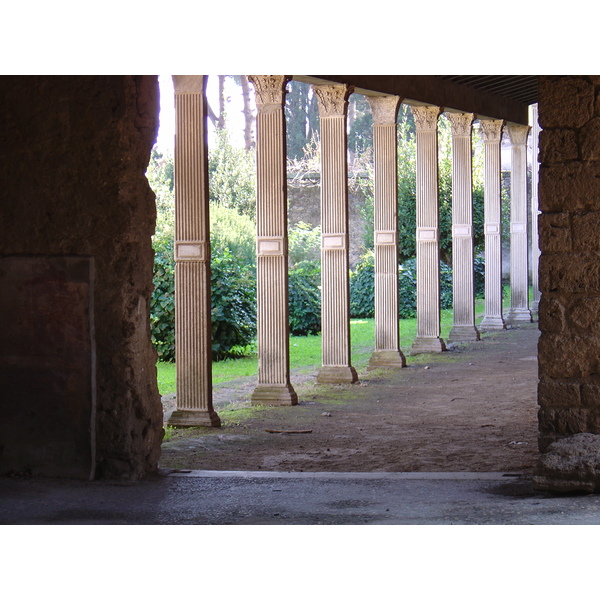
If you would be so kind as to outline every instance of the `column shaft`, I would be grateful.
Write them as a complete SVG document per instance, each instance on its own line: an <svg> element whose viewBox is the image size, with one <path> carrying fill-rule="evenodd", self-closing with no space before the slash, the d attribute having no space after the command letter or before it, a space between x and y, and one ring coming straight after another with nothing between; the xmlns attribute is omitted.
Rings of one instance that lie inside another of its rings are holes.
<svg viewBox="0 0 600 600"><path fill-rule="evenodd" d="M290 382L289 351L288 263L287 236L286 136L284 110L286 86L289 76L249 76L256 92L257 111L256 126L257 137L256 144L257 184L256 214L257 222L257 315L258 383L252 395L251 404L297 405L297 396Z"/></svg>
<svg viewBox="0 0 600 600"><path fill-rule="evenodd" d="M507 127L512 146L511 151L511 230L510 247L511 253L510 260L511 272L510 276L511 284L511 307L505 318L508 324L523 322L532 322L532 317L529 309L528 288L528 247L527 224L527 145L526 145L529 126L512 125Z"/></svg>
<svg viewBox="0 0 600 600"><path fill-rule="evenodd" d="M406 366L406 360L400 349L398 281L398 233L397 216L398 210L397 187L397 130L396 121L401 98L394 96L387 97L368 97L373 115L374 165L374 237L375 259L375 348L370 360L369 368L396 367Z"/></svg>
<svg viewBox="0 0 600 600"><path fill-rule="evenodd" d="M208 174L206 123L205 76L173 76L175 92L176 135L175 144L175 311L176 349L177 406L167 423L173 426L220 426L220 419L213 409L212 400L212 370L210 302L210 252Z"/></svg>
<svg viewBox="0 0 600 600"><path fill-rule="evenodd" d="M321 140L321 175L322 279L322 367L318 374L317 383L351 383L357 380L356 370L351 366L349 314L349 260L347 155L347 101L352 89L345 85L314 86L319 105Z"/></svg>
<svg viewBox="0 0 600 600"><path fill-rule="evenodd" d="M500 147L502 136L503 120L480 120L480 133L484 143L484 210L485 232L485 314L480 326L480 330L499 330L506 328L502 313L502 248L501 205L501 160Z"/></svg>
<svg viewBox="0 0 600 600"><path fill-rule="evenodd" d="M452 225L453 303L453 325L448 340L452 342L475 341L481 339L475 324L474 285L473 201L472 186L472 124L475 116L470 113L448 113L447 115L451 123L452 133Z"/></svg>
<svg viewBox="0 0 600 600"><path fill-rule="evenodd" d="M539 263L540 253L538 227L539 204L538 195L539 164L538 159L540 127L538 121L538 105L534 104L531 108L532 138L532 157L531 170L532 174L531 183L532 196L531 201L531 271L533 294L533 298L531 306L531 311L537 315L538 311L540 298L539 279Z"/></svg>
<svg viewBox="0 0 600 600"><path fill-rule="evenodd" d="M444 341L440 338L440 281L439 258L439 207L438 184L437 121L442 109L434 106L411 107L415 118L417 155L416 192L416 251L417 273L417 335L412 346L412 353L438 352L446 350Z"/></svg>

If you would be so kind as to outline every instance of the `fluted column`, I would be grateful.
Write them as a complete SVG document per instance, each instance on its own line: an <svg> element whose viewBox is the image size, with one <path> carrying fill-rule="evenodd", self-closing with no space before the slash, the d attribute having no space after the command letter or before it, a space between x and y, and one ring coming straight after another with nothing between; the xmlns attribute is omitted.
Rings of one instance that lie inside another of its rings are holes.
<svg viewBox="0 0 600 600"><path fill-rule="evenodd" d="M321 264L322 272L322 366L317 377L318 383L351 383L357 380L357 373L351 365L349 314L349 259L347 152L347 114L348 98L353 89L345 85L325 85L313 87L318 100L321 137L321 216L322 238Z"/></svg>
<svg viewBox="0 0 600 600"><path fill-rule="evenodd" d="M287 233L286 133L284 111L286 85L290 78L286 76L248 76L255 89L257 109L256 132L257 197L256 202L257 236L257 334L258 356L258 384L252 395L251 404L288 405L297 405L297 395L290 382L289 351L288 262Z"/></svg>
<svg viewBox="0 0 600 600"><path fill-rule="evenodd" d="M484 206L485 236L485 314L480 326L480 330L500 330L506 327L502 313L502 253L501 200L501 158L500 147L504 122L500 120L481 120L479 129L484 145Z"/></svg>
<svg viewBox="0 0 600 600"><path fill-rule="evenodd" d="M447 113L452 132L452 254L453 276L453 322L448 341L453 342L475 341L480 339L479 332L475 325L474 275L473 209L472 178L472 125L476 115L469 113Z"/></svg>
<svg viewBox="0 0 600 600"><path fill-rule="evenodd" d="M417 165L416 182L416 258L417 266L417 335L412 346L412 353L440 352L446 349L443 341L440 336L440 281L439 258L439 216L437 122L442 109L434 106L411 107L414 116L416 128Z"/></svg>
<svg viewBox="0 0 600 600"><path fill-rule="evenodd" d="M539 270L538 270L540 254L538 227L539 203L538 196L539 164L538 159L540 127L538 121L538 105L534 104L531 108L532 138L532 157L531 170L532 174L531 185L532 194L531 203L531 250L532 258L531 271L533 294L533 298L531 306L531 311L537 315L538 311L540 298L539 279Z"/></svg>
<svg viewBox="0 0 600 600"><path fill-rule="evenodd" d="M397 187L397 114L402 99L396 96L368 97L373 117L374 167L374 237L375 259L375 348L370 360L369 368L396 367L406 366L406 360L400 348L398 292L398 231L397 216L398 210Z"/></svg>
<svg viewBox="0 0 600 600"><path fill-rule="evenodd" d="M507 129L511 143L511 222L510 255L511 306L505 318L507 324L532 321L528 297L528 247L527 224L527 149L527 138L530 127L519 125L509 125Z"/></svg>
<svg viewBox="0 0 600 600"><path fill-rule="evenodd" d="M213 409L212 400L212 383L210 263L208 168L206 129L206 105L205 92L206 76L174 76L176 129L174 162L175 170L175 308L177 405L168 422L170 426L220 426L220 419Z"/></svg>

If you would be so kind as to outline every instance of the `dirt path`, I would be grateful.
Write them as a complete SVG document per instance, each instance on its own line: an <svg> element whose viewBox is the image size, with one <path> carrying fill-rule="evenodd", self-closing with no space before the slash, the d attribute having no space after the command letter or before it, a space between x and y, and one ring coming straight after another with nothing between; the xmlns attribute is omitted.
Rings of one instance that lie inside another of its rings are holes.
<svg viewBox="0 0 600 600"><path fill-rule="evenodd" d="M537 325L533 324L484 336L480 342L462 345L443 354L409 357L407 368L394 372L380 370L359 373L362 382L348 386L315 385L315 372L293 376L292 380L299 397L299 405L294 407L250 407L248 398L255 384L255 378L215 389L215 403L224 425L220 428L179 430L164 444L160 468L175 469L360 472L379 471L492 471L531 473L537 457ZM310 432L291 434L267 433L265 429ZM233 401L231 406L219 408L226 401ZM172 408L172 403L165 402L165 410Z"/></svg>

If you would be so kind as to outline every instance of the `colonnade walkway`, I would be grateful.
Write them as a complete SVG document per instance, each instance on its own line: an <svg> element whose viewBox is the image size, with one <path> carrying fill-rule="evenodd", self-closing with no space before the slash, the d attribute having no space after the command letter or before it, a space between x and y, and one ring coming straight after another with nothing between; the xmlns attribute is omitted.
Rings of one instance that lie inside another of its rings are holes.
<svg viewBox="0 0 600 600"><path fill-rule="evenodd" d="M245 388L233 381L230 387L215 390L216 408L222 422L221 429L201 428L176 430L168 441L163 442L162 468L178 470L368 472L511 472L531 474L537 458L537 324L533 323L498 332L484 334L480 341L456 344L447 352L409 357L407 368L360 371L359 383L340 385L316 384L316 373L291 375L299 397L298 406L282 407L250 406L251 383L247 383L245 403L238 401Z"/></svg>

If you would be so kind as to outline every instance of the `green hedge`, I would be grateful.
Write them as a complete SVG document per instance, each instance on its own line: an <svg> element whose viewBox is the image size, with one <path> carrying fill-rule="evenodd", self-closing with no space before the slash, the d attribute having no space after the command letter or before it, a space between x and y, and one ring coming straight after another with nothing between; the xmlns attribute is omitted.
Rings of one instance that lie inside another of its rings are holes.
<svg viewBox="0 0 600 600"><path fill-rule="evenodd" d="M227 250L223 250L214 254L211 261L211 293L212 349L214 361L247 354L249 346L255 342L256 334L256 277L254 269L243 265Z"/></svg>
<svg viewBox="0 0 600 600"><path fill-rule="evenodd" d="M369 251L363 257L361 261L350 275L350 306L351 316L357 318L374 318L374 257L373 252ZM416 259L412 257L399 266L399 318L412 318L416 316ZM452 308L453 303L452 270L448 265L440 260L440 309ZM474 262L474 288L476 297L483 297L484 289L484 261L482 257L477 257Z"/></svg>
<svg viewBox="0 0 600 600"><path fill-rule="evenodd" d="M175 314L174 291L174 245L173 238L156 236L153 244L155 255L153 277L154 289L151 297L150 310L151 338L158 355L159 360L167 362L175 361L175 332L174 328Z"/></svg>
<svg viewBox="0 0 600 600"><path fill-rule="evenodd" d="M256 285L254 271L251 267L240 265L236 258L226 249L217 249L213 254L211 262L211 291L212 349L214 361L245 354L255 339L256 333L255 291ZM151 326L152 342L161 361L170 362L175 361L175 324L173 239L157 238L154 242L155 257L154 270L154 289L151 299Z"/></svg>
<svg viewBox="0 0 600 600"><path fill-rule="evenodd" d="M363 318L374 318L374 252L368 251L363 257L361 261L350 274L350 313L352 317Z"/></svg>
<svg viewBox="0 0 600 600"><path fill-rule="evenodd" d="M289 271L289 312L290 334L299 336L319 333L321 328L321 311L320 278L320 262L302 261Z"/></svg>

